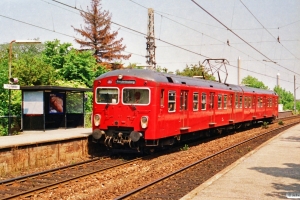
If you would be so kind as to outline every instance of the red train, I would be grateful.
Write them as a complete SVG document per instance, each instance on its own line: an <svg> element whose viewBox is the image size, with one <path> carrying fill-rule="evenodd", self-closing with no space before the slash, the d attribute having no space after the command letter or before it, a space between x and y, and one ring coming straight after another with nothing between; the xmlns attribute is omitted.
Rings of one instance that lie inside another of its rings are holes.
<svg viewBox="0 0 300 200"><path fill-rule="evenodd" d="M126 146L135 149L160 147L166 145L171 145L177 142L206 134L217 132L242 126L249 126L260 121L271 122L278 116L278 97L276 93L272 91L253 88L182 76L148 70L136 69L125 69L112 71L101 75L94 81L93 114L92 120L94 141L102 143L111 148L118 148Z"/></svg>

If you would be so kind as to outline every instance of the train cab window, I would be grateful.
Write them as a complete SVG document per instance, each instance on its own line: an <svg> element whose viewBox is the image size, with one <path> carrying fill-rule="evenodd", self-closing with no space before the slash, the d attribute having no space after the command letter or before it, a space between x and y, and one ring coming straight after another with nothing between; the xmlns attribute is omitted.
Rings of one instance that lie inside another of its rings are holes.
<svg viewBox="0 0 300 200"><path fill-rule="evenodd" d="M175 112L176 110L176 106L175 108L176 102L176 92L174 91L169 91L168 94L168 112Z"/></svg>
<svg viewBox="0 0 300 200"><path fill-rule="evenodd" d="M206 97L206 93L202 93L201 100L201 110L206 110L206 100L207 102Z"/></svg>
<svg viewBox="0 0 300 200"><path fill-rule="evenodd" d="M220 94L218 94L218 109L222 109L222 95Z"/></svg>
<svg viewBox="0 0 300 200"><path fill-rule="evenodd" d="M104 88L100 87L96 89L96 103L106 103L104 104L110 103L117 104L119 101L119 95L118 88Z"/></svg>
<svg viewBox="0 0 300 200"><path fill-rule="evenodd" d="M223 108L226 109L227 109L227 95L224 95Z"/></svg>
<svg viewBox="0 0 300 200"><path fill-rule="evenodd" d="M124 104L128 104L143 105L148 105L150 101L150 90L147 88L124 88L123 91L122 99Z"/></svg>
<svg viewBox="0 0 300 200"><path fill-rule="evenodd" d="M194 92L193 95L193 111L198 111L199 107L198 109L199 105L199 96L198 92Z"/></svg>

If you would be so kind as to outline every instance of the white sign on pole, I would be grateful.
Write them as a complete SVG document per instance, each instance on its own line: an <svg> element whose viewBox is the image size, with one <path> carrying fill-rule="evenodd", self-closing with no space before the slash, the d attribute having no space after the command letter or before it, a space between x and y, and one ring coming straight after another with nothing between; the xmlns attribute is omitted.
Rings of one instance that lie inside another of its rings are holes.
<svg viewBox="0 0 300 200"><path fill-rule="evenodd" d="M4 89L10 89L19 90L20 89L20 85L4 84Z"/></svg>

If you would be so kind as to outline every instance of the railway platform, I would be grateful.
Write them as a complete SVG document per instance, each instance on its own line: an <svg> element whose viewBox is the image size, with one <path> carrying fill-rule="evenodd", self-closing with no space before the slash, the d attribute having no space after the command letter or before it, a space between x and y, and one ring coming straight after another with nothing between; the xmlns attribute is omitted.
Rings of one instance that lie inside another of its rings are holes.
<svg viewBox="0 0 300 200"><path fill-rule="evenodd" d="M16 147L35 144L50 142L60 141L73 139L80 138L85 138L92 134L92 129L90 128L72 128L68 129L60 129L41 131L25 131L20 134L21 135L4 136L0 137L0 149L7 148Z"/></svg>
<svg viewBox="0 0 300 200"><path fill-rule="evenodd" d="M300 199L300 125L296 125L273 138L234 163L195 189L185 196L180 199L183 200L196 200L200 199L213 200L242 199L262 199L266 200L281 199L286 199L291 198L296 199Z"/></svg>

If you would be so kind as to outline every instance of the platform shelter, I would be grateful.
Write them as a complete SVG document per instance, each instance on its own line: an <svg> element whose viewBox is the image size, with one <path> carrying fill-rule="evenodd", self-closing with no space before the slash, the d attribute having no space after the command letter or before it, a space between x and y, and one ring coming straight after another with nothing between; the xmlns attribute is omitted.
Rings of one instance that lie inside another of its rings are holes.
<svg viewBox="0 0 300 200"><path fill-rule="evenodd" d="M49 129L70 128L85 127L85 104L87 100L87 92L92 92L92 89L88 88L77 88L54 86L21 86L22 96L22 108L21 127L23 131L30 130L45 130Z"/></svg>

